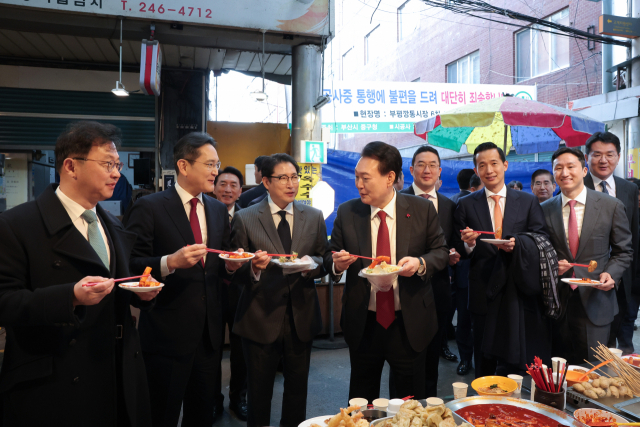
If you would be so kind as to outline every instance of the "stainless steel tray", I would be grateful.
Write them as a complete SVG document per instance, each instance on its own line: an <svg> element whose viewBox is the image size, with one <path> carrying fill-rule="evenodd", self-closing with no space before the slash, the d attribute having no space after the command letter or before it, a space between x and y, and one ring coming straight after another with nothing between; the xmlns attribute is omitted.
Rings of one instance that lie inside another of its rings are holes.
<svg viewBox="0 0 640 427"><path fill-rule="evenodd" d="M564 412L543 404L523 399L511 397L475 396L472 396L452 401L444 405L454 412L454 418L457 424L467 421L455 413L456 411L469 406L481 404L500 404L521 407L546 416L565 426L582 427L586 427L586 425L580 422L568 414Z"/></svg>

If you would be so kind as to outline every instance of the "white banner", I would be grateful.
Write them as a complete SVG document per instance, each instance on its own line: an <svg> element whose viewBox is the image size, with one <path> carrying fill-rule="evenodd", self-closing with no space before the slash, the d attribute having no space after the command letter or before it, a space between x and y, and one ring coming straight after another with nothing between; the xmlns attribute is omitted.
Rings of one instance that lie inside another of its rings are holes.
<svg viewBox="0 0 640 427"><path fill-rule="evenodd" d="M435 83L405 82L376 82L330 81L325 83L324 95L331 95L331 101L322 108L322 125L329 128L334 133L412 133L414 123L437 115L447 110L501 96L508 94L526 99L536 100L537 95L536 86Z"/></svg>
<svg viewBox="0 0 640 427"><path fill-rule="evenodd" d="M216 0L45 0L0 0L0 4L7 4L32 8L43 8L76 13L80 12L103 15L131 17L152 20L163 20L182 23L192 23L231 27L261 29L280 32L329 35L329 10L330 0L236 0L230 1Z"/></svg>

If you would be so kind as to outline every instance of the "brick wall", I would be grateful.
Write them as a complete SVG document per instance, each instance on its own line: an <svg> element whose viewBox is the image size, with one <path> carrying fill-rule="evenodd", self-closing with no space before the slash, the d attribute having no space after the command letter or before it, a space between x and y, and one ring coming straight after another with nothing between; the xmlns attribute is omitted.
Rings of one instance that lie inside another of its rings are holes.
<svg viewBox="0 0 640 427"><path fill-rule="evenodd" d="M373 23L369 22L377 0L336 0L336 34L325 55L326 78L372 81L412 81L417 78L422 82L446 82L446 65L475 51L480 51L480 84L515 84L515 35L521 28L457 14L440 8L430 8L424 5L421 12L419 28L404 40L398 41L397 9L404 1L384 0L373 16ZM594 51L587 50L587 42L570 39L570 67L521 82L527 85L537 84L538 101L565 107L568 101L601 93L601 45L597 43ZM586 31L590 25L596 25L601 12L601 3L575 0L520 1L492 0L492 4L543 19L567 7L570 13L570 26ZM411 134L354 134L353 137L338 136L338 149L358 152L369 141L382 140L400 148L420 144L423 140ZM384 34L384 42L376 46L377 56L364 65L364 36L377 26ZM341 70L342 55L350 49L355 58L353 70ZM501 20L505 18L493 14L493 18ZM523 21L508 21L520 25Z"/></svg>

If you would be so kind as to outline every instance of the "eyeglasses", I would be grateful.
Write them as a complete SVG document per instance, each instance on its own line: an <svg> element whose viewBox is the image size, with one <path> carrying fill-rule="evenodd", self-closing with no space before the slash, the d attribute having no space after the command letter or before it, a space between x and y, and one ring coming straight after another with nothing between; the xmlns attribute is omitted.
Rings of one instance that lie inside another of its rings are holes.
<svg viewBox="0 0 640 427"><path fill-rule="evenodd" d="M607 161L609 161L613 160L619 156L615 153L610 152L603 155ZM589 155L595 160L598 161L602 158L603 154L598 152L594 152L594 153Z"/></svg>
<svg viewBox="0 0 640 427"><path fill-rule="evenodd" d="M194 162L204 164L207 168L208 171L213 171L214 167L216 170L220 170L221 166L221 162L219 161L216 163L211 162L207 163L201 162L194 160L184 159L187 161L191 163Z"/></svg>
<svg viewBox="0 0 640 427"><path fill-rule="evenodd" d="M94 161L103 164L105 167L107 172L112 172L115 167L119 173L122 169L124 165L125 164L121 162L109 161L104 161L86 158L73 158L73 160L92 161Z"/></svg>
<svg viewBox="0 0 640 427"><path fill-rule="evenodd" d="M423 170L428 167L430 169L433 171L434 171L438 170L440 166L438 164L434 163L428 164L422 163L418 163L414 168L419 171Z"/></svg>
<svg viewBox="0 0 640 427"><path fill-rule="evenodd" d="M300 179L298 175L289 176L285 175L281 175L277 176L271 176L268 178L278 179L281 185L286 185L290 179L292 184L296 184L299 182L299 178Z"/></svg>

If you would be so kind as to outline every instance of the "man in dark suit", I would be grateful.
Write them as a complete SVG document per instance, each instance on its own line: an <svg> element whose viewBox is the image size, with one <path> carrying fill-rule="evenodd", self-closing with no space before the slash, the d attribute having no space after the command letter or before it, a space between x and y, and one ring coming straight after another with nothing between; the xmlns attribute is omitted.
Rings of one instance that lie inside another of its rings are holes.
<svg viewBox="0 0 640 427"><path fill-rule="evenodd" d="M115 286L113 278L129 277L129 257L136 235L125 230L117 219L98 206L98 202L111 197L122 167L116 147L120 140L119 131L115 126L93 122L78 122L70 125L58 138L55 149L56 170L60 176L60 183L49 186L37 200L20 205L0 215L0 324L6 328L6 349L0 376L0 425L11 426L63 425L68 426L152 426L146 377L138 336L130 310L130 304L145 309L158 292L135 294Z"/></svg>
<svg viewBox="0 0 640 427"><path fill-rule="evenodd" d="M165 286L152 311L141 314L139 327L149 381L154 426L177 426L182 407L182 426L211 426L222 410L220 406L216 406L218 378L223 337L222 309L220 291L221 279L239 267L239 263L221 260L217 254L207 254L207 249L228 249L230 232L227 209L224 204L204 194L213 191L215 178L220 164L215 146L216 142L208 134L190 133L179 140L174 149L174 165L177 175L176 185L165 191L146 196L136 202L124 220L128 230L137 234L138 238L131 257L132 272L142 272L147 265L163 277Z"/></svg>
<svg viewBox="0 0 640 427"><path fill-rule="evenodd" d="M563 311L554 328L554 353L567 359L568 363L576 364L585 359L595 361L594 353L589 349L597 347L598 342L607 344L611 331L610 326L618 312L618 306L615 287L633 261L632 239L623 202L585 187L583 180L587 173L584 156L579 150L565 147L558 150L551 156L555 178L562 193L541 204L550 233L550 238L558 255L559 274L566 278L576 277L597 280L602 284L595 286L578 286L560 283L558 291ZM590 274L586 267L571 266L570 262L588 265L591 260L597 261L597 268Z"/></svg>
<svg viewBox="0 0 640 427"><path fill-rule="evenodd" d="M246 387L246 366L243 353L241 338L232 331L241 288L238 283L233 283L228 279L223 279L224 285L220 287L222 304L224 312L223 317L223 324L228 325L230 346L229 363L230 361L229 406L239 419L246 421L247 417ZM215 178L214 194L218 200L226 205L230 224L234 215L241 209L236 202L242 191L243 175L239 170L231 166L226 166ZM221 406L224 398L221 392L221 382L220 380L218 405ZM218 379L221 380L221 370ZM224 333L222 337L224 342Z"/></svg>
<svg viewBox="0 0 640 427"><path fill-rule="evenodd" d="M406 194L418 196L430 201L435 207L441 227L448 245L452 244L453 228L453 213L456 205L450 200L436 191L435 187L442 170L438 151L426 144L417 149L412 158L412 164L410 168L414 181L411 186L400 192ZM426 397L436 397L438 376L439 356L453 362L458 362L457 356L450 351L447 342L447 330L453 310L449 268L445 268L434 273L431 280L435 299L438 322L438 332L427 348L426 361ZM460 255L453 250L449 255L449 267L454 265L460 260Z"/></svg>
<svg viewBox="0 0 640 427"><path fill-rule="evenodd" d="M554 193L556 189L556 184L552 174L550 171L543 169L539 169L534 171L531 178L531 188L532 192L538 199L539 203L542 203L552 198Z"/></svg>
<svg viewBox="0 0 640 427"><path fill-rule="evenodd" d="M620 311L612 323L612 328L608 346L622 349L625 354L634 353L633 338L634 326L640 303L640 288L634 288L635 274L638 262L638 253L640 249L639 228L638 187L622 178L612 175L620 160L621 145L617 136L609 132L597 132L586 141L586 156L589 172L584 179L587 188L604 193L616 198L622 202L625 208L632 239L632 248L634 252L631 268L625 270L617 292L618 305Z"/></svg>
<svg viewBox="0 0 640 427"><path fill-rule="evenodd" d="M299 185L299 165L290 155L279 153L266 158L262 163L263 182L269 193L267 200L236 213L232 226L232 244L255 254L255 258L238 272L234 279L244 284L235 318L234 333L241 336L248 373L248 427L253 427L270 425L271 403L276 372L279 361L283 358L284 389L280 427L295 427L306 419L307 388L312 340L323 327L314 279L326 275L322 261L327 248L326 225L321 211L294 201ZM312 260L317 266L300 271L293 271L272 263L269 254L291 254L295 252L303 261Z"/></svg>
<svg viewBox="0 0 640 427"><path fill-rule="evenodd" d="M349 348L351 367L349 398L362 397L371 401L380 396L380 381L384 361L389 363L394 378L396 398L412 395L419 399L425 397L425 365L426 349L438 330L434 293L430 277L445 268L449 260L449 253L434 205L423 198L397 193L393 186L402 168L402 159L397 148L382 142L371 142L365 146L355 170L356 183L360 196L339 206L330 242L330 248L338 253L325 255L325 267L335 275L336 280L346 271L347 275L343 301L342 328ZM404 267L388 291L379 290L357 274L371 262L351 256L351 252L366 257L389 256L392 264Z"/></svg>
<svg viewBox="0 0 640 427"><path fill-rule="evenodd" d="M460 356L460 362L457 368L457 374L465 376L472 369L473 365L472 361L473 357L473 336L471 319L471 315L468 309L468 280L470 265L470 259L463 259L450 268L452 280L452 297L454 305L451 315L451 321L456 310L457 312L457 323L455 333L456 342ZM457 205L459 199L472 193L471 184L471 179L475 174L473 169L462 169L457 176L457 181L459 186L460 192L450 198Z"/></svg>
<svg viewBox="0 0 640 427"><path fill-rule="evenodd" d="M498 361L494 355L485 355L483 348L484 331L488 306L487 290L493 279L494 269L500 267L511 258L502 256L499 251L510 255L515 246L515 238L511 237L507 243L494 245L477 238L481 235L473 230L495 232L500 235L511 236L524 232L547 234L543 214L537 199L528 193L507 189L503 178L508 167L504 152L494 144L489 142L478 145L474 152L475 173L480 177L485 188L459 200L454 216L455 248L462 256L470 258L471 262L469 277L469 309L472 315L474 340L474 357L476 377L495 374Z"/></svg>
<svg viewBox="0 0 640 427"><path fill-rule="evenodd" d="M264 195L268 191L262 182L262 162L269 156L258 156L254 161L254 168L255 182L260 184L258 186L244 192L238 199L238 203L241 208L245 208L249 206L252 201Z"/></svg>

